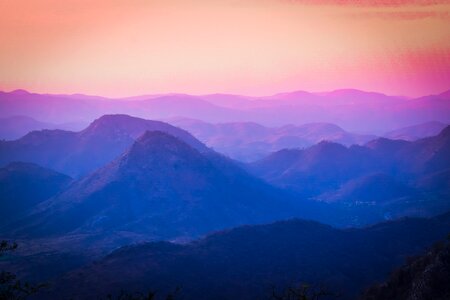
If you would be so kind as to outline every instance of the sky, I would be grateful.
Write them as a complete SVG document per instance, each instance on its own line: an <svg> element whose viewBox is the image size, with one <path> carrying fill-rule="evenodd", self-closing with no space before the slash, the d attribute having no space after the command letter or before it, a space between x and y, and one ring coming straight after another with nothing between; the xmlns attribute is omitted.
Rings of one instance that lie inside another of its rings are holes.
<svg viewBox="0 0 450 300"><path fill-rule="evenodd" d="M450 0L433 1L401 0L388 1L350 0L222 0L154 0L0 0L0 85L1 90L25 89L36 92L55 93L81 93L114 97L175 92L192 94L229 93L259 96L296 90L319 92L343 88L352 88L398 95L415 96L437 93L450 89Z"/></svg>

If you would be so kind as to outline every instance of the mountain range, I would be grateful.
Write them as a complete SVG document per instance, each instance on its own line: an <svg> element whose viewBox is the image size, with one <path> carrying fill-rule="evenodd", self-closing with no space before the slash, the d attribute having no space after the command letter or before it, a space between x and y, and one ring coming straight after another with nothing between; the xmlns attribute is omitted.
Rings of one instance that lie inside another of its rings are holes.
<svg viewBox="0 0 450 300"><path fill-rule="evenodd" d="M278 151L256 162L249 164L250 168L268 181L291 187L298 190L307 189L302 186L303 180L310 183L319 182L320 186L319 190L311 193L317 193L328 187L336 187L348 180L371 172L383 172L403 178L412 178L445 170L450 167L450 161L447 154L450 150L450 126L446 126L438 135L411 142L402 140L391 140L384 138L379 138L371 141L362 146L355 145L348 147L336 143L325 141L305 149L294 149Z"/></svg>
<svg viewBox="0 0 450 300"><path fill-rule="evenodd" d="M116 159L86 176L74 182L61 193L41 203L26 216L5 229L17 237L45 237L62 236L70 234L97 234L104 237L113 232L129 232L145 240L183 238L191 238L211 231L244 224L262 223L301 214L299 201L293 203L289 195L251 176L232 161L212 151L202 152L205 148L193 143L189 144L176 137L160 131L146 131L122 154Z"/></svg>
<svg viewBox="0 0 450 300"><path fill-rule="evenodd" d="M317 143L324 140L331 141L349 146L355 144L363 144L377 137L376 136L350 133L336 125L327 123L312 123L300 125L285 125L281 127L272 128L263 126L256 123L246 122L223 123L213 124L191 119L181 118L165 120L173 125L187 130L200 140L210 147L234 159L245 162L255 161L264 157L273 152L286 148L303 148Z"/></svg>
<svg viewBox="0 0 450 300"><path fill-rule="evenodd" d="M416 125L406 127L397 129L386 133L384 137L392 139L399 139L403 140L412 141L427 137L434 136L440 133L448 124L443 123L433 121L435 122L428 122Z"/></svg>
<svg viewBox="0 0 450 300"><path fill-rule="evenodd" d="M82 129L83 125L82 123L75 123L53 124L51 123L38 121L30 117L26 116L13 116L11 117L0 118L0 139L8 140L12 140L17 139L23 136L32 131L47 129L77 130Z"/></svg>
<svg viewBox="0 0 450 300"><path fill-rule="evenodd" d="M186 131L162 122L145 120L124 115L107 115L98 119L80 132L49 130L31 132L19 140L0 142L0 157L3 165L16 161L29 161L70 175L78 179L59 194L41 204L20 224L15 223L14 228L24 236L41 237L66 234L94 234L106 232L134 232L137 240L177 238L190 238L214 230L247 223L258 223L276 220L284 216L302 216L337 226L359 226L402 216L432 216L450 209L446 196L450 194L448 171L450 166L447 156L450 147L449 128L444 129L439 135L411 142L381 138L370 141L363 146L353 145L349 147L326 140L305 149L283 149L245 167L253 176L244 171L239 164L208 148ZM214 211L217 215L208 216L207 211ZM276 186L272 187L256 177ZM173 216L168 223L168 215Z"/></svg>
<svg viewBox="0 0 450 300"><path fill-rule="evenodd" d="M375 107L416 100L352 91L337 91L332 93L310 95L302 92L258 99L238 97L228 103L230 95L187 96L183 95L159 95L117 100L133 108L133 112L146 113L139 102L153 102L152 112L163 116L171 124L118 114L102 115L81 131L50 129L33 131L16 140L0 141L0 236L19 242L23 250L0 261L0 267L14 270L23 278L52 281L52 287L41 297L48 299L73 297L87 299L115 294L122 289L132 292L154 290L164 294L180 287L183 299L264 299L273 287L282 290L299 283L323 284L347 298L354 298L365 288L383 279L409 255L420 253L433 242L444 237L450 230L449 214L438 215L450 211L450 125L432 135L441 124L425 124L400 130L390 138L348 132L328 122L270 127L251 122L210 122L171 116L171 105L196 116L201 115L205 100L212 113L220 105L221 112L234 110L233 106L245 103L245 110L276 110L280 102L296 111L297 107L316 99L319 106L334 98L334 106L358 106L370 100ZM53 98L56 112L65 101L102 104L88 111L93 114L115 106L107 99L79 95L67 96L44 96ZM26 97L24 105L42 96L16 90L15 95ZM186 98L199 106L182 108ZM359 100L348 101L348 94L359 95ZM18 118L19 130L28 119ZM253 107L255 101L266 101L263 106ZM442 102L442 96L435 96L432 101ZM384 220L397 220L374 225ZM372 288L373 293L385 293ZM421 219L404 216L427 217Z"/></svg>
<svg viewBox="0 0 450 300"><path fill-rule="evenodd" d="M31 162L75 177L80 177L111 161L124 151L142 134L147 130L156 130L163 131L180 138L195 148L202 151L208 151L206 147L187 132L163 122L140 119L124 115L105 115L92 122L87 128L78 132L59 130L44 130L31 132L16 141L0 141L0 166L15 161Z"/></svg>
<svg viewBox="0 0 450 300"><path fill-rule="evenodd" d="M127 114L148 119L164 119L176 117L186 117L213 123L234 122L255 122L264 126L277 127L289 124L297 125L314 122L323 122L337 124L350 131L371 133L379 135L397 128L433 121L449 123L450 100L448 92L413 99L348 89L324 93L311 93L299 91L264 97L248 97L236 95L217 94L196 96L181 94L152 95L118 99L110 99L102 97L79 95L54 95L30 93L22 90L0 93L0 117L7 117L22 115L52 123L81 122L87 123L105 114Z"/></svg>
<svg viewBox="0 0 450 300"><path fill-rule="evenodd" d="M429 219L405 219L360 229L340 230L311 221L295 220L279 222L267 225L245 226L217 233L184 245L163 242L138 245L120 248L102 259L79 269L75 270L56 280L54 289L49 292L50 297L63 298L69 295L78 299L89 299L117 293L121 290L132 292L156 291L161 294L172 292L179 286L181 299L270 299L272 288L282 289L289 285L297 283L320 283L336 293L340 293L343 300L353 298L375 281L384 279L392 269L402 264L407 256L419 253L435 241L445 237L450 227L449 214Z"/></svg>
<svg viewBox="0 0 450 300"><path fill-rule="evenodd" d="M333 142L322 142L305 149L285 149L274 153L258 161L248 164L248 169L254 174L275 185L292 191L304 197L333 203L340 202L352 206L371 207L379 211L375 214L387 217L398 217L402 214L432 215L440 212L444 212L450 208L447 196L450 190L449 177L450 162L448 156L450 152L450 125L440 132L437 136L420 139L416 141L392 140L381 138L373 140L362 146L355 145L348 147Z"/></svg>

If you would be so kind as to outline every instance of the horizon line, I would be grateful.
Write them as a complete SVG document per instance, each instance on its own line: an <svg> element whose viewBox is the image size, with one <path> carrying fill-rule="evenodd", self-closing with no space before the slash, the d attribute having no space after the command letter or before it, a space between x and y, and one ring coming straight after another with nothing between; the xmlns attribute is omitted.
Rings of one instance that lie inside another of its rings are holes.
<svg viewBox="0 0 450 300"><path fill-rule="evenodd" d="M116 97L105 96L97 94L81 93L77 92L73 93L59 93L43 92L33 91L26 89L18 88L11 90L0 90L0 93L6 93L10 94L16 92L21 92L29 94L47 95L54 96L81 96L102 98L112 100L118 100L130 98L135 98L147 96L159 96L161 97L171 95L181 95L197 97L202 97L216 95L221 95L236 96L256 99L276 96L301 92L316 95L331 93L341 91L355 91L369 93L379 94L391 97L395 97L411 99L415 99L423 97L440 95L450 91L450 88L438 93L425 94L418 96L412 96L389 94L383 92L353 88L340 88L331 90L315 92L300 89L298 90L283 91L272 94L259 96L221 92L198 94L192 94L180 92L171 92L134 94L132 95Z"/></svg>

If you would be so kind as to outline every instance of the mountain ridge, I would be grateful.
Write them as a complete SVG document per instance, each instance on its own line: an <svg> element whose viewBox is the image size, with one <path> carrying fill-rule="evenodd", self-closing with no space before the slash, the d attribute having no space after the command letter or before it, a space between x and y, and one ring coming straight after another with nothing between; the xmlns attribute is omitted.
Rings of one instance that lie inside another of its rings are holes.
<svg viewBox="0 0 450 300"><path fill-rule="evenodd" d="M176 137L157 131L147 131L133 143L131 147L112 162L74 183L63 193L41 204L28 216L18 224L13 224L18 235L33 236L37 237L76 233L92 233L116 231L126 231L147 234L149 238L175 238L185 235L194 236L216 229L239 224L261 222L295 214L295 205L282 197L282 192L251 176L231 161L213 152L202 153Z"/></svg>
<svg viewBox="0 0 450 300"><path fill-rule="evenodd" d="M381 134L393 129L431 121L449 122L450 100L445 93L410 99L376 93L360 91L345 90L331 93L286 93L279 95L264 97L250 97L227 94L225 98L212 95L203 95L167 94L144 97L113 99L98 97L87 97L80 95L51 95L31 93L22 94L0 93L0 118L15 115L25 115L51 123L76 122L88 122L105 114L123 113L149 119L161 119L175 117L183 117L194 118L213 123L222 122L253 121L266 126L280 126L290 123L294 124L314 122L336 123L351 131L369 132L373 134Z"/></svg>
<svg viewBox="0 0 450 300"><path fill-rule="evenodd" d="M325 283L329 289L336 292L347 291L345 298L355 296L366 286L376 280L382 279L392 268L401 264L406 256L420 252L436 240L446 235L450 224L447 216L443 215L433 219L405 219L381 224L361 229L339 230L319 223L302 220L291 220L262 225L240 227L211 235L205 238L183 245L175 245L167 242L146 244L126 247L116 250L102 260L68 274L55 285L59 287L53 295L61 295L72 293L83 299L104 294L106 291L114 293L124 288L133 291L141 291L151 288L169 292L175 286L182 286L182 295L184 299L253 299L270 295L270 286L283 287L294 282ZM124 270L125 276L111 284L110 277L120 270ZM82 274L83 282L77 279L78 274ZM223 285L230 287L223 291ZM416 234L406 234L412 231ZM388 243L394 239L395 243ZM128 267L123 269L124 263Z"/></svg>
<svg viewBox="0 0 450 300"><path fill-rule="evenodd" d="M16 160L32 162L76 177L84 175L107 163L122 153L141 134L146 130L162 130L179 137L194 147L202 151L208 151L207 147L197 140L188 132L163 122L142 119L124 115L105 115L95 120L84 130L77 132L58 130L50 130L34 131L15 141L0 141L0 166Z"/></svg>

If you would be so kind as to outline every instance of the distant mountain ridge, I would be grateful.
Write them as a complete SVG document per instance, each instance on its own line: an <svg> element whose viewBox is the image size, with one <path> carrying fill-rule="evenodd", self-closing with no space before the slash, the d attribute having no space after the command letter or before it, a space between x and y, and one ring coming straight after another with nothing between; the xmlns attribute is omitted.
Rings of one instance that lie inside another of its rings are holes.
<svg viewBox="0 0 450 300"><path fill-rule="evenodd" d="M359 144L365 143L375 138L375 135L366 135L350 133L336 125L327 123L312 123L300 125L286 125L281 127L273 128L266 127L256 123L248 122L243 122L223 123L213 124L191 119L180 118L166 120L167 122L191 132L195 136L209 146L229 156L234 159L246 162L257 160L273 152L286 148L301 148L313 145L323 140L332 141L346 145Z"/></svg>
<svg viewBox="0 0 450 300"><path fill-rule="evenodd" d="M440 122L428 122L424 123L394 130L387 133L384 136L391 139L400 139L404 140L413 141L422 138L433 136L438 134L448 125Z"/></svg>
<svg viewBox="0 0 450 300"><path fill-rule="evenodd" d="M131 97L120 99L110 99L101 97L78 95L52 95L23 92L0 93L0 117L7 117L17 115L24 115L52 123L75 122L89 122L105 114L123 113L149 119L164 119L176 117L187 117L213 123L234 122L255 122L265 126L275 127L287 124L302 124L314 122L323 122L337 124L351 131L367 132L379 134L398 128L431 121L449 123L450 99L447 92L413 99L348 89L324 93L311 93L300 91L263 97L252 97L218 94L196 96L181 94L172 94Z"/></svg>
<svg viewBox="0 0 450 300"><path fill-rule="evenodd" d="M0 139L13 140L21 137L32 131L47 129L53 129L74 130L79 129L82 124L80 123L74 123L54 124L45 122L41 122L29 117L25 116L14 116L10 117L0 118Z"/></svg>

